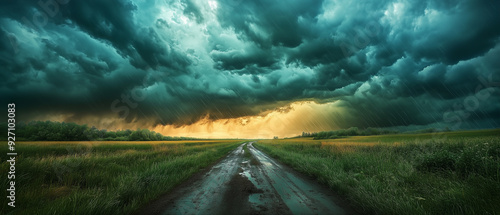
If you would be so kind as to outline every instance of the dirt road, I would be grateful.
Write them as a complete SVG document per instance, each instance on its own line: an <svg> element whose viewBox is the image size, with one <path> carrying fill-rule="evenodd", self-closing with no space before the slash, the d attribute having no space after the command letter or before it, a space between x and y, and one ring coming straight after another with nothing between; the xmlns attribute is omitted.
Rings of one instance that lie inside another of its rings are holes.
<svg viewBox="0 0 500 215"><path fill-rule="evenodd" d="M275 161L255 148L251 142L240 146L220 162L212 167L208 172L196 176L167 195L155 201L139 212L141 214L350 214L350 211L338 206L340 201L327 189L316 182Z"/></svg>

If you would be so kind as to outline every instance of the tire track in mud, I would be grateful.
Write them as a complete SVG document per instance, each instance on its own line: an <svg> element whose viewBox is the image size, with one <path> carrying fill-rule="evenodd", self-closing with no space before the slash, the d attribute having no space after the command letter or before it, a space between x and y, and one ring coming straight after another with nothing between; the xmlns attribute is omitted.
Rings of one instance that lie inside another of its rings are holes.
<svg viewBox="0 0 500 215"><path fill-rule="evenodd" d="M205 172L194 177L168 194L153 202L136 213L138 214L243 214L352 214L353 212L328 189L314 181L277 162L254 147L251 142L241 145L218 163Z"/></svg>

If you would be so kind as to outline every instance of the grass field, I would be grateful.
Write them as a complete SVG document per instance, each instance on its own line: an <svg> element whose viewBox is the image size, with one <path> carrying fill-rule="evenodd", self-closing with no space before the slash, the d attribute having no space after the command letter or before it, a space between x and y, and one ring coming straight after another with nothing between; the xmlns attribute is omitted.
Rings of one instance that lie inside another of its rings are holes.
<svg viewBox="0 0 500 215"><path fill-rule="evenodd" d="M1 201L0 214L5 214L11 212L15 214L128 214L177 185L199 170L213 163L237 147L241 141L231 140L211 140L209 141L180 141L134 142L130 141L122 142L16 142L16 149L18 155L16 165L16 209L12 210L7 204L7 193L4 189L4 196ZM9 166L8 162L2 162L0 167L2 187L8 187L7 176ZM5 148L0 151L3 160L7 160Z"/></svg>
<svg viewBox="0 0 500 215"><path fill-rule="evenodd" d="M299 171L314 177L344 197L363 213L374 214L500 214L500 129L492 130L437 133L431 134L406 134L371 136L361 136L330 140L312 140L312 138L302 138L278 140L261 140L254 146Z"/></svg>

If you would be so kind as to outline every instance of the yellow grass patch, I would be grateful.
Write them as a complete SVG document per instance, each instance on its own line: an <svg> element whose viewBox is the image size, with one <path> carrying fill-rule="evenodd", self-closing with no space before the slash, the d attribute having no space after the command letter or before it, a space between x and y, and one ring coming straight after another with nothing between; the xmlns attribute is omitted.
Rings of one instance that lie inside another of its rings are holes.
<svg viewBox="0 0 500 215"><path fill-rule="evenodd" d="M50 199L54 199L65 196L69 195L72 191L72 190L70 187L66 186L53 186L49 188L47 192L47 197Z"/></svg>

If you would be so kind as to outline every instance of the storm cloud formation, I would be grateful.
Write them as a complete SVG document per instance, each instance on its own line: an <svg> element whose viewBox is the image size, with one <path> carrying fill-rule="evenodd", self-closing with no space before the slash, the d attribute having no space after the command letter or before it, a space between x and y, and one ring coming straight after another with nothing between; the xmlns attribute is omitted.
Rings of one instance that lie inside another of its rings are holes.
<svg viewBox="0 0 500 215"><path fill-rule="evenodd" d="M15 102L21 118L27 120L44 116L55 116L67 121L84 121L89 118L113 120L122 117L128 123L173 125L178 126L191 124L207 117L211 120L258 115L297 101L311 101L325 103L334 101L352 117L326 119L346 127L450 126L454 129L500 127L500 2L483 0L430 0L420 1L386 0L379 1L261 0L250 1L234 0L207 1L195 0L133 1L122 0L54 1L26 1L1 1L0 6L0 75L2 103Z"/></svg>

